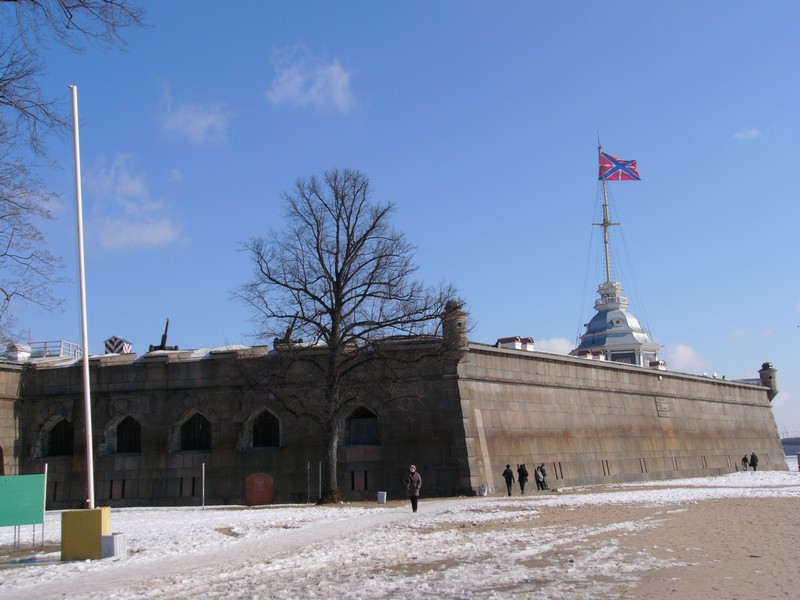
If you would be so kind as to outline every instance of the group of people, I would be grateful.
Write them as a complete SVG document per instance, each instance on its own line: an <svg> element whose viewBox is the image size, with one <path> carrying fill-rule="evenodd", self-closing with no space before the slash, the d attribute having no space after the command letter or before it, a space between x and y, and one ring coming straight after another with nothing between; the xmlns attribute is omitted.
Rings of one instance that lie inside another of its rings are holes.
<svg viewBox="0 0 800 600"><path fill-rule="evenodd" d="M418 501L422 484L422 479L414 464L410 466L404 478L404 484L406 488L407 495L411 504L412 511L416 513L418 508ZM544 462L535 468L534 473L534 478L537 486L537 490L545 490L549 489L547 482L547 473ZM519 484L521 494L525 493L525 486L528 481L529 473L524 463L517 465L517 475L516 480ZM509 497L512 495L512 488L515 481L514 473L508 464L502 474L506 483Z"/></svg>
<svg viewBox="0 0 800 600"><path fill-rule="evenodd" d="M419 495L422 484L422 477L417 471L415 465L411 465L404 481L413 512L417 512ZM547 482L547 473L544 462L535 468L534 474L537 490L545 490L549 489ZM529 473L524 463L517 465L517 473L516 482L518 482L521 494L525 493L525 486L528 481ZM747 471L748 467L754 471L758 470L758 456L753 452L750 456L744 455L741 460L743 470ZM502 474L506 484L508 496L512 496L512 490L515 479L514 473L508 463Z"/></svg>
<svg viewBox="0 0 800 600"><path fill-rule="evenodd" d="M753 471L757 471L758 462L758 458L754 451L749 457L745 454L741 460L742 468L744 471L748 471L748 465Z"/></svg>
<svg viewBox="0 0 800 600"><path fill-rule="evenodd" d="M549 489L547 482L547 474L544 462L535 468L534 474L537 490L545 490ZM525 486L528 481L529 473L524 463L517 465L517 481L519 485L521 494L525 493ZM507 464L505 469L502 474L507 487L508 495L512 496L512 488L515 481L514 474L509 464Z"/></svg>

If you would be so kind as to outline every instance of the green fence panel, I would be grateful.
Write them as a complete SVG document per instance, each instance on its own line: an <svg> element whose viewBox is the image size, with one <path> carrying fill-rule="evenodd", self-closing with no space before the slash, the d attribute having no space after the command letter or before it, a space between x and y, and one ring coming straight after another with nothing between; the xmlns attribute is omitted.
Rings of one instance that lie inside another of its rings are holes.
<svg viewBox="0 0 800 600"><path fill-rule="evenodd" d="M45 474L31 475L0 476L0 526L11 526L43 523L45 508L44 488L45 484Z"/></svg>

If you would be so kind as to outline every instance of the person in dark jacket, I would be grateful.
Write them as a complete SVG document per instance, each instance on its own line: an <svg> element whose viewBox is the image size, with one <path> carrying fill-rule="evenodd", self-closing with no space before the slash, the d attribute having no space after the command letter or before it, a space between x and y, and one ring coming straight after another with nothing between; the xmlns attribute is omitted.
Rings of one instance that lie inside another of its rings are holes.
<svg viewBox="0 0 800 600"><path fill-rule="evenodd" d="M421 475L417 472L415 466L411 465L408 472L404 478L404 482L413 512L417 512L418 500L422 483Z"/></svg>
<svg viewBox="0 0 800 600"><path fill-rule="evenodd" d="M524 495L525 487L526 482L527 484L529 474L524 463L520 465L519 464L517 470L518 476L517 480L519 484L521 494Z"/></svg>
<svg viewBox="0 0 800 600"><path fill-rule="evenodd" d="M747 471L748 469L748 459L747 455L744 455L741 460L742 467L743 471Z"/></svg>
<svg viewBox="0 0 800 600"><path fill-rule="evenodd" d="M549 489L549 487L547 481L547 473L546 468L544 463L540 464L540 468L542 476L542 489L545 490Z"/></svg>
<svg viewBox="0 0 800 600"><path fill-rule="evenodd" d="M534 475L537 488L537 490L542 490L544 489L543 485L544 477L540 466L536 466Z"/></svg>
<svg viewBox="0 0 800 600"><path fill-rule="evenodd" d="M508 496L512 496L512 485L514 482L514 476L509 464L507 464L505 469L502 474L502 475L505 480L506 486L507 486Z"/></svg>
<svg viewBox="0 0 800 600"><path fill-rule="evenodd" d="M749 464L753 471L757 470L758 463L758 459L757 455L753 452L750 457L749 462Z"/></svg>

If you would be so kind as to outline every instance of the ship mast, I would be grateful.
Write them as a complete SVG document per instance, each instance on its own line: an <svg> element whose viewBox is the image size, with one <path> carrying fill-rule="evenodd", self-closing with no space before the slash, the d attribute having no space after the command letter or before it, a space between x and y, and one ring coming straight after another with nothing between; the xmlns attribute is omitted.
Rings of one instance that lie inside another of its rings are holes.
<svg viewBox="0 0 800 600"><path fill-rule="evenodd" d="M603 228L603 239L605 276L606 280L598 286L598 297L594 305L596 313L585 326L586 332L581 336L576 348L571 351L570 355L631 364L645 367L655 365L662 369L663 361L658 361L658 352L661 346L653 341L634 315L628 311L628 299L622 295L622 283L613 280L609 230L613 226L620 225L610 219L607 180L638 180L639 176L636 167L636 161L625 161L604 153L598 139L599 167L599 179L602 183L603 198L602 213L602 222L592 224Z"/></svg>
<svg viewBox="0 0 800 600"><path fill-rule="evenodd" d="M601 169L601 176L603 196L603 218L602 223L594 223L593 225L603 227L603 232L604 254L606 282L612 282L611 269L610 249L609 236L609 228L620 224L610 221L609 214L607 181ZM598 155L599 159L602 157L602 147L598 143ZM598 165L602 162L600 159Z"/></svg>

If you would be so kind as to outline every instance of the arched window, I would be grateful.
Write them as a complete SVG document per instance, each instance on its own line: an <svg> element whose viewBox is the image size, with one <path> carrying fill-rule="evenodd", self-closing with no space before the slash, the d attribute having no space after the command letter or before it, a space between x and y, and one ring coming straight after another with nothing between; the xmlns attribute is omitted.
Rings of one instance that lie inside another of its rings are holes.
<svg viewBox="0 0 800 600"><path fill-rule="evenodd" d="M255 420L252 427L252 445L254 448L267 447L280 447L280 423L277 417L268 410L264 410Z"/></svg>
<svg viewBox="0 0 800 600"><path fill-rule="evenodd" d="M71 456L74 452L74 430L72 425L66 419L61 419L48 431L46 455L51 457L60 456Z"/></svg>
<svg viewBox="0 0 800 600"><path fill-rule="evenodd" d="M364 407L360 407L353 412L347 420L347 443L350 445L380 445L380 423L377 415Z"/></svg>
<svg viewBox="0 0 800 600"><path fill-rule="evenodd" d="M181 425L180 431L181 437L180 442L180 448L182 451L211 450L211 431L210 422L199 413L196 413Z"/></svg>
<svg viewBox="0 0 800 600"><path fill-rule="evenodd" d="M116 453L141 453L141 426L136 419L130 416L126 416L116 427Z"/></svg>

